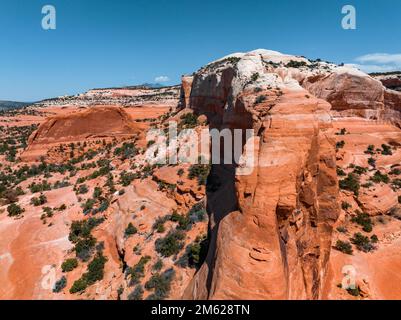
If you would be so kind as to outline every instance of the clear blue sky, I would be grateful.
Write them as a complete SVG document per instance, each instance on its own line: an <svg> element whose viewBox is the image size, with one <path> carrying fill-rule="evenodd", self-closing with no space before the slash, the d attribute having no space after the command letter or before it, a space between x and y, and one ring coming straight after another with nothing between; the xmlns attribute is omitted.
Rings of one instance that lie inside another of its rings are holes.
<svg viewBox="0 0 401 320"><path fill-rule="evenodd" d="M0 0L0 100L32 101L64 94L74 94L91 88L138 84L145 82L154 82L156 77L163 76L170 78L165 84L178 84L181 74L193 72L206 63L229 53L263 48L337 62L373 64L371 70L379 70L383 63L387 65L382 69L401 67L401 27L401 0L340 0L232 0L228 1L218 0L116 0L112 1L92 0ZM42 5L53 4L57 11L57 29L49 32L41 29ZM346 4L353 4L357 11L357 30L343 30L341 26L341 7ZM389 55L381 56L370 56L377 53ZM366 59L354 60L364 55Z"/></svg>

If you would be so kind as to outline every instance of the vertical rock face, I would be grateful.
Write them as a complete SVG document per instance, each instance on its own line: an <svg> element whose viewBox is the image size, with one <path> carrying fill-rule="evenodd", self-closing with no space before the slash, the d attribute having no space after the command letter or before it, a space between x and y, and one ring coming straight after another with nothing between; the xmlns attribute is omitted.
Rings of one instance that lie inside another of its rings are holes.
<svg viewBox="0 0 401 320"><path fill-rule="evenodd" d="M400 128L401 128L401 93L399 92L394 91L390 90L385 90L384 95L384 99L387 111L386 114L385 119L394 124Z"/></svg>
<svg viewBox="0 0 401 320"><path fill-rule="evenodd" d="M184 298L201 299L316 299L320 297L330 251L332 228L339 214L334 141L331 135L330 105L326 102L316 98L300 86L295 77L288 76L288 70L276 71L272 65L294 62L304 62L303 58L283 55L274 51L259 50L246 54L240 54L226 57L203 68L195 75L191 94L190 105L195 111L208 117L211 127L234 129L255 129L255 165L251 175L236 175L233 166L214 166L213 173L223 184L217 191L208 194L208 205L211 216L211 243L206 261L185 292Z"/></svg>
<svg viewBox="0 0 401 320"><path fill-rule="evenodd" d="M351 73L334 72L329 75L324 77L318 81L312 77L306 79L303 86L313 94L329 102L332 106L332 110L340 112L351 113L361 116L378 118L384 107L384 89L382 85L379 81L375 80L368 76L361 73L349 74Z"/></svg>
<svg viewBox="0 0 401 320"><path fill-rule="evenodd" d="M180 96L179 107L182 108L187 108L189 105L189 101L192 83L193 81L193 77L191 76L182 76L181 81Z"/></svg>
<svg viewBox="0 0 401 320"><path fill-rule="evenodd" d="M385 121L390 122L400 127L401 117L400 100L401 102L401 93L388 89L379 81L358 70L352 69L348 67L331 67L330 72L325 69L325 73L308 75L302 80L302 86L316 96L329 102L332 106L332 113L344 116L356 116L363 117L367 119Z"/></svg>

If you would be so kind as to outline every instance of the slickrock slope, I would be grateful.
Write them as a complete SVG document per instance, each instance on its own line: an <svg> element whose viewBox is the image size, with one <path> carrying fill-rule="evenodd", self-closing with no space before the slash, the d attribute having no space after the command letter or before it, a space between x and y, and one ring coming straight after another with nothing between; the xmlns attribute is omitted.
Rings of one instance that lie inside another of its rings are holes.
<svg viewBox="0 0 401 320"><path fill-rule="evenodd" d="M65 156L65 160L43 158L37 163L25 163L12 156L14 151L6 145L0 177L0 281L3 285L0 291L0 299L153 299L180 298L199 265L207 242L207 214L205 208L205 183L209 166L200 167L204 173L198 174L188 163L171 166L154 165L148 161L146 152L157 144L147 145L147 141L140 135L133 136L131 129L136 133L141 127L144 135L150 125L163 129L167 120L180 115L176 113L161 113L157 106L152 113L141 108L126 109L94 107L86 111L49 119L31 136L28 149L38 141L63 144L64 151L56 154ZM16 141L25 141L34 128L11 127L4 131L6 142L12 134ZM98 130L99 120L109 122L102 130ZM66 124L71 122L75 130L68 130ZM102 142L109 134L113 139ZM23 147L18 146L16 150L17 156ZM190 177L190 169L197 173ZM83 121L87 115L91 121ZM65 144L71 140L74 146Z"/></svg>
<svg viewBox="0 0 401 320"><path fill-rule="evenodd" d="M352 254L345 254L337 250L332 250L329 263L328 282L323 295L323 299L401 299L400 290L401 283L400 272L400 238L401 234L400 211L401 190L400 185L401 167L401 130L389 124L358 118L340 118L333 122L337 134L336 139L339 147L337 152L338 180L345 181L350 175L354 175L356 182L351 192L348 188L352 185L345 183L340 195L342 210L336 225L336 233L333 237L333 244L339 243L336 241L352 242L356 234L361 233L365 238L359 237L358 246L353 248ZM351 266L355 271L355 279L358 290L355 297L338 287L344 277L342 271L344 266ZM391 146L389 150L384 146Z"/></svg>

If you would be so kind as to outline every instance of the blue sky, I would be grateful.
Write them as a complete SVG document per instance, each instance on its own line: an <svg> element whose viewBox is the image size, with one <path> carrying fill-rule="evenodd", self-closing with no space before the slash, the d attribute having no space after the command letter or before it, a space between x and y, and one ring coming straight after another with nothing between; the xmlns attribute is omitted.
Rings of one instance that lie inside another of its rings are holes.
<svg viewBox="0 0 401 320"><path fill-rule="evenodd" d="M332 0L328 1L314 0L229 0L133 0L129 1L75 0L0 0L0 100L34 101L48 97L82 92L91 88L139 84L159 80L166 84L178 83L182 74L191 73L210 61L230 53L263 48L341 63L361 64L366 71L401 69L401 0ZM57 11L57 30L44 31L41 27L41 8L48 3L54 5ZM341 7L347 4L355 5L357 15L357 30L344 30L341 26Z"/></svg>

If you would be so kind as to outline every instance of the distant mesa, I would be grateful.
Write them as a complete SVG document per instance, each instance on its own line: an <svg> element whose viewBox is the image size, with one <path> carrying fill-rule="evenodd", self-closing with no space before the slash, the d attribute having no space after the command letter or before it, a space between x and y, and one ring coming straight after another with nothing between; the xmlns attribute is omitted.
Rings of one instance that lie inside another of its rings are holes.
<svg viewBox="0 0 401 320"><path fill-rule="evenodd" d="M24 102L8 101L0 100L0 110L7 110L21 108L29 105L33 103L26 102Z"/></svg>
<svg viewBox="0 0 401 320"><path fill-rule="evenodd" d="M384 86L389 89L397 91L401 91L401 71L393 71L395 72L378 73L374 73L370 74L372 77L376 79L381 81Z"/></svg>

